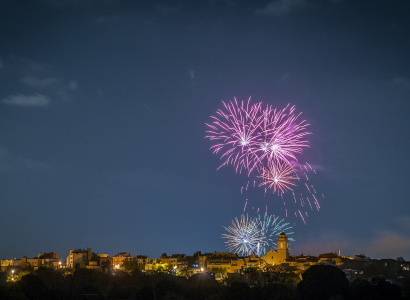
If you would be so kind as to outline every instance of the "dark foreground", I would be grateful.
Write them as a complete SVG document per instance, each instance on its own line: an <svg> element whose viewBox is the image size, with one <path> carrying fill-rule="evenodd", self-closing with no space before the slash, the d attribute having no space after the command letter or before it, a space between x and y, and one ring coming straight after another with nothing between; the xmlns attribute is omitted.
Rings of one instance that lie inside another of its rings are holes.
<svg viewBox="0 0 410 300"><path fill-rule="evenodd" d="M25 275L15 281L7 281L8 276L6 272L0 274L0 299L142 299L165 299L169 300L202 299L214 300L223 299L256 299L260 300L269 299L313 299L317 300L326 299L410 299L410 281L404 281L399 284L392 284L380 278L369 281L359 279L349 283L343 271L335 267L318 265L310 268L303 274L302 279L292 273L274 272L249 272L243 275L231 276L222 282L218 282L208 273L194 275L189 278L162 273L145 274L140 272L128 273L120 271L104 273L99 271L84 269L78 269L71 272L63 272L51 269L43 268Z"/></svg>

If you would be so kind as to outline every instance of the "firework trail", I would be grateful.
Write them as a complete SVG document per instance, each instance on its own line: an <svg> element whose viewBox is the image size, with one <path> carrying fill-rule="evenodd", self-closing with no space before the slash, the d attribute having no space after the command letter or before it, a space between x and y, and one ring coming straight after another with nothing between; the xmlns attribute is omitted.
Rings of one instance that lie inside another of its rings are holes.
<svg viewBox="0 0 410 300"><path fill-rule="evenodd" d="M258 256L263 256L269 251L277 247L276 241L277 237L280 233L285 232L288 236L294 233L288 231L293 229L292 228L289 223L285 223L284 219L279 220L279 217L271 215L269 217L266 212L262 218L260 214L258 217L260 233L264 238L265 244L260 244ZM295 241L290 236L289 241Z"/></svg>
<svg viewBox="0 0 410 300"><path fill-rule="evenodd" d="M243 212L255 212L262 208L267 214L269 204L270 208L277 212L281 211L285 217L292 216L306 224L306 217L308 217L308 211L320 211L319 199L324 198L323 194L318 193L315 186L311 182L312 175L314 172L310 169L306 170L303 165L293 163L293 168L283 163L281 167L272 167L264 171L259 178L263 180L257 187L249 185L249 190L243 188L241 194L246 200ZM289 174L285 172L280 172L281 168L288 168ZM259 187L265 187L262 192Z"/></svg>
<svg viewBox="0 0 410 300"><path fill-rule="evenodd" d="M257 219L249 218L247 214L246 217L243 213L240 218L240 222L237 217L232 221L232 225L228 227L223 227L229 234L222 234L222 238L226 238L225 244L226 242L228 250L240 255L245 256L252 254L256 254L256 250L258 245L265 246L265 237L261 233L261 229L259 226L259 220Z"/></svg>

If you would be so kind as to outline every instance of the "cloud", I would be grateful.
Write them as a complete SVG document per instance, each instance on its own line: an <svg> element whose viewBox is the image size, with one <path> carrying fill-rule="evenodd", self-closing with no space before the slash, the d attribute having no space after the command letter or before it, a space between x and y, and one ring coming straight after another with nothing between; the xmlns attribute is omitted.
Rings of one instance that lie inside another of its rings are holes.
<svg viewBox="0 0 410 300"><path fill-rule="evenodd" d="M68 88L71 90L76 90L78 87L78 85L76 81L70 81L68 84Z"/></svg>
<svg viewBox="0 0 410 300"><path fill-rule="evenodd" d="M77 5L81 4L81 1L77 0L45 0L45 2L51 5L59 7L71 6L72 5Z"/></svg>
<svg viewBox="0 0 410 300"><path fill-rule="evenodd" d="M324 253L341 251L341 255L355 256L353 255L364 254L372 258L385 258L410 257L410 237L407 233L408 231L403 234L390 230L385 230L381 231L376 231L373 236L363 238L351 237L344 234L325 231L320 234L317 233L313 236L309 237L304 241L294 243L292 247L292 255L298 255L303 252L304 254L313 255L318 255Z"/></svg>
<svg viewBox="0 0 410 300"><path fill-rule="evenodd" d="M402 235L392 231L382 231L377 233L375 237L371 239L369 243L365 243L363 246L366 252L371 253L372 256L383 258L395 258L405 256L410 254L410 237L408 236Z"/></svg>
<svg viewBox="0 0 410 300"><path fill-rule="evenodd" d="M336 5L340 4L345 3L345 0L330 0L331 3Z"/></svg>
<svg viewBox="0 0 410 300"><path fill-rule="evenodd" d="M400 228L406 232L410 232L410 215L402 215L404 216L399 216L394 218L394 222L395 220L396 224L398 224Z"/></svg>
<svg viewBox="0 0 410 300"><path fill-rule="evenodd" d="M51 86L57 83L57 79L53 78L37 78L30 76L25 76L21 81L26 84L32 87L44 87Z"/></svg>
<svg viewBox="0 0 410 300"><path fill-rule="evenodd" d="M56 70L52 66L23 58L13 58L8 61L10 66L7 69L7 80L13 82L19 83L17 91L8 91L9 96L4 98L7 94L2 94L3 100L0 99L3 103L24 106L46 106L52 101L71 101L76 96L76 92L79 88L79 84L74 79L66 79ZM3 93L7 93L7 86L5 84Z"/></svg>
<svg viewBox="0 0 410 300"><path fill-rule="evenodd" d="M303 8L307 4L306 0L275 0L271 2L265 7L266 8L256 10L256 13L263 14L272 14L277 16L289 13L297 9Z"/></svg>
<svg viewBox="0 0 410 300"><path fill-rule="evenodd" d="M117 15L107 16L101 15L103 16L100 16L95 19L95 23L100 24L116 20L118 17Z"/></svg>
<svg viewBox="0 0 410 300"><path fill-rule="evenodd" d="M0 146L0 172L4 172L24 170L36 170L49 168L46 164L32 160L32 159L25 158L17 156L14 156L10 154L7 148L3 147Z"/></svg>
<svg viewBox="0 0 410 300"><path fill-rule="evenodd" d="M285 81L288 80L289 80L290 76L290 74L289 73L286 73L282 74L282 75L279 80L280 83Z"/></svg>
<svg viewBox="0 0 410 300"><path fill-rule="evenodd" d="M165 4L157 4L156 7L159 11L165 14L171 14L177 12L180 8L176 6Z"/></svg>
<svg viewBox="0 0 410 300"><path fill-rule="evenodd" d="M61 80L54 78L41 78L30 76L26 76L20 81L31 87L36 88L54 88L54 90L75 90L79 87L78 86L77 82L74 80L68 81L60 79Z"/></svg>
<svg viewBox="0 0 410 300"><path fill-rule="evenodd" d="M405 87L410 88L410 78L402 77L396 77L394 78L393 78L391 82L396 85L400 85Z"/></svg>
<svg viewBox="0 0 410 300"><path fill-rule="evenodd" d="M50 103L50 98L44 95L37 93L38 94L30 95L22 95L24 94L11 95L6 98L2 100L3 103L11 105L24 106L28 107L31 106L31 107L36 106L46 106Z"/></svg>
<svg viewBox="0 0 410 300"><path fill-rule="evenodd" d="M103 5L113 3L115 3L115 0L65 0L43 0L43 2L53 7L59 8L72 7L78 7L80 8L85 7L89 7L97 5Z"/></svg>
<svg viewBox="0 0 410 300"><path fill-rule="evenodd" d="M295 242L292 248L292 255L298 255L302 253L310 255L318 255L324 253L336 252L340 250L342 255L347 254L342 252L347 249L351 249L354 242L347 238L342 235L335 233L331 232L327 232L318 235L312 236L308 239L308 242Z"/></svg>
<svg viewBox="0 0 410 300"><path fill-rule="evenodd" d="M8 150L6 148L2 147L0 147L0 160L3 159L8 156Z"/></svg>

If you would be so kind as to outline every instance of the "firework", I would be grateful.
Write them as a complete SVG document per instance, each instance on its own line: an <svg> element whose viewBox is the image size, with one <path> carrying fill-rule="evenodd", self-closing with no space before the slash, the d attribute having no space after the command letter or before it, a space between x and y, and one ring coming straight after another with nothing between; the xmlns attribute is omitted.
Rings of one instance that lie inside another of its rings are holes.
<svg viewBox="0 0 410 300"><path fill-rule="evenodd" d="M265 105L260 102L252 104L250 98L246 101L237 101L223 102L223 107L217 110L216 115L211 117L212 121L206 124L208 128L206 137L214 143L211 147L213 153L219 155L222 162L218 169L224 166L232 165L237 173L247 172L248 177L254 176L253 181L253 186L263 187L266 194L269 189L280 198L278 203L283 203L286 216L288 216L288 205L296 204L295 216L302 219L305 224L307 215L306 207L311 209L315 206L318 211L320 208L315 189L309 182L308 171L315 172L309 164L301 166L297 160L304 148L309 147L307 138L311 133L307 131L308 125L305 120L301 120L301 113L296 113L295 106L288 105L280 110L270 105ZM239 251L249 251L252 247L243 246ZM249 180L245 188L241 187L241 193L248 191ZM248 198L244 208L244 213L248 205ZM236 227L240 227L239 220Z"/></svg>
<svg viewBox="0 0 410 300"><path fill-rule="evenodd" d="M246 198L244 209L244 213L252 211L259 213L260 208L263 207L266 215L268 211L268 204L274 211L281 212L286 217L295 217L300 220L305 224L309 211L320 210L319 200L325 197L320 193L312 183L312 179L316 173L315 169L308 163L300 164L292 161L292 168L283 162L279 167L273 167L264 170L258 178L263 180L257 186L254 180L251 184L249 181L241 189L241 195ZM264 187L264 191L260 191L260 187Z"/></svg>
<svg viewBox="0 0 410 300"><path fill-rule="evenodd" d="M224 161L220 167L227 165L233 165L236 171L240 172L245 168L248 172L248 176L255 169L259 171L266 168L267 163L274 160L277 163L285 162L289 164L290 159L298 161L296 155L302 152L303 148L308 146L308 141L304 138L311 133L306 131L307 124L304 120L298 121L300 114L295 114L295 107L287 105L283 110L278 110L269 105L263 108L261 102L250 105L250 99L246 102L239 102L235 99L227 103L223 102L224 109L217 109L217 117L212 116L212 123L206 124L209 128L206 138L216 142L211 148L215 154L221 154L221 159Z"/></svg>
<svg viewBox="0 0 410 300"><path fill-rule="evenodd" d="M268 105L265 109L261 111L263 121L259 123L258 140L257 138L256 147L252 151L254 164L251 165L251 169L266 165L269 161L274 161L277 163L285 162L290 165L290 160L298 161L296 155L302 153L303 148L308 146L308 141L304 138L311 133L306 131L307 124L305 120L297 121L301 114L295 115L295 106L291 106L287 105L284 109L280 110L274 109Z"/></svg>
<svg viewBox="0 0 410 300"><path fill-rule="evenodd" d="M276 161L270 161L267 168L262 170L262 175L257 177L262 178L262 182L258 186L265 186L265 188L269 188L273 190L273 193L283 194L285 192L289 190L292 191L292 186L296 185L295 181L300 180L296 173L292 165L281 162L277 163Z"/></svg>
<svg viewBox="0 0 410 300"><path fill-rule="evenodd" d="M261 233L261 229L259 226L260 222L256 219L251 218L242 214L240 218L240 222L237 217L232 221L232 225L224 228L229 234L222 234L222 238L226 238L225 244L226 242L228 250L240 255L245 256L252 254L256 254L258 246L265 246L265 237Z"/></svg>
<svg viewBox="0 0 410 300"><path fill-rule="evenodd" d="M220 167L230 164L234 166L236 171L239 172L244 168L249 170L249 159L252 149L251 145L257 143L258 130L261 117L258 114L261 104L250 105L250 98L247 103L243 101L239 103L235 100L227 103L223 102L224 110L220 109L217 110L217 117L211 116L214 121L210 124L205 124L211 129L207 131L207 137L212 141L216 141L216 144L211 147L214 153L222 152L221 159L224 161Z"/></svg>
<svg viewBox="0 0 410 300"><path fill-rule="evenodd" d="M264 238L264 243L260 244L258 256L263 256L269 251L277 247L276 241L277 237L280 233L284 232L288 235L293 234L293 232L289 232L292 228L289 223L286 223L283 218L280 221L278 216L276 217L272 215L269 216L265 213L262 218L260 214L258 217L260 233ZM289 238L289 241L294 241L294 238Z"/></svg>

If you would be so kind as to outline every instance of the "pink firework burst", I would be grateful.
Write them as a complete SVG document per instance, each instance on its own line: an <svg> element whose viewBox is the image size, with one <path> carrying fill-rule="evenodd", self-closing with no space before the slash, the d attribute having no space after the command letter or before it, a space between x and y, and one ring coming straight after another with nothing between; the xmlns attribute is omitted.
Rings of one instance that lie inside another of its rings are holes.
<svg viewBox="0 0 410 300"><path fill-rule="evenodd" d="M252 171L256 169L260 172L265 169L267 164L274 159L277 162L285 161L289 164L290 159L298 161L296 155L302 152L303 148L308 146L308 141L304 138L311 133L306 131L307 123L303 120L299 122L300 113L295 115L295 107L287 105L284 109L278 110L269 105L262 109L262 102L250 105L250 99L246 102L243 101L239 102L235 99L227 103L223 102L224 109L218 109L216 117L212 115L213 122L206 125L211 129L207 131L207 138L217 143L211 147L215 154L221 153L221 159L224 161L220 167L232 164L235 168L236 172L246 169L249 176Z"/></svg>
<svg viewBox="0 0 410 300"><path fill-rule="evenodd" d="M308 147L308 141L304 138L311 133L306 131L306 127L310 125L304 120L298 121L298 119L302 113L295 115L295 107L287 105L284 109L280 110L274 109L269 105L261 111L263 122L260 122L259 134L257 139L256 146L252 149L253 157L251 168L263 167L268 163L273 160L278 163L283 162L289 163L290 160L297 160L296 155L302 153L304 147Z"/></svg>
<svg viewBox="0 0 410 300"><path fill-rule="evenodd" d="M250 158L252 150L252 144L257 143L258 130L261 117L258 113L261 103L250 105L250 97L247 102L241 101L239 104L236 99L227 103L223 102L224 109L218 109L216 113L218 116L211 116L214 122L205 124L211 129L207 131L207 138L217 143L211 147L214 154L221 152L221 159L225 161L218 169L222 166L232 164L235 168L236 172L241 172L242 169L249 169Z"/></svg>
<svg viewBox="0 0 410 300"><path fill-rule="evenodd" d="M301 113L296 112L295 106L288 105L280 110L270 105L264 105L260 102L252 104L250 98L246 101L237 101L223 102L223 107L217 111L215 116L211 116L212 121L206 124L209 128L206 137L214 143L211 147L214 154L218 154L223 162L218 168L227 165L232 165L236 172L246 171L249 177L256 172L256 177L252 187L263 187L266 193L271 189L278 199L278 203L282 202L286 216L288 209L296 205L295 216L301 218L304 223L307 216L307 209L320 209L316 189L309 181L308 172L317 173L309 164L302 165L298 164L298 158L305 148L309 146L307 138L311 133L307 131L308 123L301 118ZM246 188L242 187L241 193L248 191L248 184ZM244 210L246 210L248 202L247 197ZM250 207L254 210L254 205L249 202Z"/></svg>
<svg viewBox="0 0 410 300"><path fill-rule="evenodd" d="M299 178L296 173L294 169L291 165L284 162L277 163L276 161L271 161L268 165L268 167L262 170L262 175L257 177L263 179L259 186L264 186L267 190L267 188L272 189L273 193L278 193L278 195L285 193L287 191L292 191L292 187L296 186L296 182Z"/></svg>

